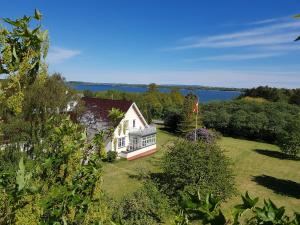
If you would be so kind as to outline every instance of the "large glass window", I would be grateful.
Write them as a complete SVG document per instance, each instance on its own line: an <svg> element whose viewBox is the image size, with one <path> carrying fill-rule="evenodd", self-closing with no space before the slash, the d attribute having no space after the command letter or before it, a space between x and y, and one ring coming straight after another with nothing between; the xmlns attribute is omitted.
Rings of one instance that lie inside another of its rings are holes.
<svg viewBox="0 0 300 225"><path fill-rule="evenodd" d="M125 147L125 137L121 137L123 138L118 138L118 148L121 148Z"/></svg>
<svg viewBox="0 0 300 225"><path fill-rule="evenodd" d="M149 135L151 136L143 137L142 140L142 147L150 146L155 144L156 142L156 135Z"/></svg>

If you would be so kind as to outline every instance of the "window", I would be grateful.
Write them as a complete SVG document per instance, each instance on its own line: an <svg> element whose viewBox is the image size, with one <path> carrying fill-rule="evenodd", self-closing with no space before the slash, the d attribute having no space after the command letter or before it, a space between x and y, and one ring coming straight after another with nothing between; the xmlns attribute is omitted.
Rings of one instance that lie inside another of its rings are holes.
<svg viewBox="0 0 300 225"><path fill-rule="evenodd" d="M121 148L125 147L125 137L121 137L123 138L118 138L118 148Z"/></svg>
<svg viewBox="0 0 300 225"><path fill-rule="evenodd" d="M133 138L133 144L137 145L138 141L137 138Z"/></svg>
<svg viewBox="0 0 300 225"><path fill-rule="evenodd" d="M136 126L136 122L134 118L133 123L133 127L135 127Z"/></svg>
<svg viewBox="0 0 300 225"><path fill-rule="evenodd" d="M156 135L149 135L151 136L143 137L142 140L142 147L150 146L156 144Z"/></svg>

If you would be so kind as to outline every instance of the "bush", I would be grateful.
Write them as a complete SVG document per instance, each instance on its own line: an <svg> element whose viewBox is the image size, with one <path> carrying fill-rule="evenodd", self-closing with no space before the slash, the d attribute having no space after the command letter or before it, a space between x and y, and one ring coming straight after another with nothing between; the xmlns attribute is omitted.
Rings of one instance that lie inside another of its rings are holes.
<svg viewBox="0 0 300 225"><path fill-rule="evenodd" d="M115 151L108 151L107 154L107 161L112 163L113 162L116 160L117 156L117 152Z"/></svg>
<svg viewBox="0 0 300 225"><path fill-rule="evenodd" d="M234 178L229 160L215 143L211 144L207 144L200 142L193 142L182 139L174 143L174 144L165 155L162 160L162 167L164 178L164 190L167 190L168 195L173 196L196 195L199 190L201 196L204 196L209 193L214 194L219 200L223 200L232 195L234 191Z"/></svg>
<svg viewBox="0 0 300 225"><path fill-rule="evenodd" d="M113 220L119 224L128 225L143 225L166 224L167 217L170 216L171 213L167 196L161 193L152 182L148 182L144 184L144 187L130 195L126 196L115 208L113 216Z"/></svg>
<svg viewBox="0 0 300 225"><path fill-rule="evenodd" d="M217 136L214 132L209 130L205 128L200 128L198 129L190 132L186 135L186 139L191 141L195 141L195 131L196 133L196 139L197 141L201 141L207 144L211 144L215 142L217 138Z"/></svg>
<svg viewBox="0 0 300 225"><path fill-rule="evenodd" d="M102 150L101 148L99 155L102 161L106 161L107 159L107 152L105 148L103 148Z"/></svg>
<svg viewBox="0 0 300 225"><path fill-rule="evenodd" d="M300 150L300 136L299 132L291 132L293 133L283 135L283 136L280 140L278 144L280 148L283 153L290 156L295 157L299 154Z"/></svg>
<svg viewBox="0 0 300 225"><path fill-rule="evenodd" d="M180 111L172 110L167 110L169 111L165 112L164 120L164 124L165 126L169 131L174 133L178 131L178 126L182 118Z"/></svg>

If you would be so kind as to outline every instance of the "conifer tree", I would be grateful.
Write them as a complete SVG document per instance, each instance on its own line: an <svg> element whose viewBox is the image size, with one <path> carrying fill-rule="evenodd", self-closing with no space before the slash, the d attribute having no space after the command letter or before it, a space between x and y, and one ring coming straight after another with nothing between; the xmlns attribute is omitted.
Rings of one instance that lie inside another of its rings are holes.
<svg viewBox="0 0 300 225"><path fill-rule="evenodd" d="M201 125L201 121L199 117L195 111L196 104L198 100L197 96L191 93L190 92L187 96L186 94L183 104L183 106L181 114L181 121L178 126L178 129L179 133L184 134L185 134L193 130L195 130L196 126L196 117L198 117L197 120L197 127L200 127Z"/></svg>

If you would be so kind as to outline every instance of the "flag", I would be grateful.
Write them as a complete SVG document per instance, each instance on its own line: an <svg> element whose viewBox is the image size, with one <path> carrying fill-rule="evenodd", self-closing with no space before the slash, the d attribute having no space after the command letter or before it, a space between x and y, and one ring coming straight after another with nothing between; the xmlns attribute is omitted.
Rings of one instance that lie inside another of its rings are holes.
<svg viewBox="0 0 300 225"><path fill-rule="evenodd" d="M193 113L198 113L199 109L199 102L197 98L197 102L196 100L193 110Z"/></svg>

